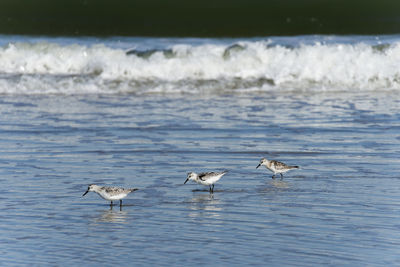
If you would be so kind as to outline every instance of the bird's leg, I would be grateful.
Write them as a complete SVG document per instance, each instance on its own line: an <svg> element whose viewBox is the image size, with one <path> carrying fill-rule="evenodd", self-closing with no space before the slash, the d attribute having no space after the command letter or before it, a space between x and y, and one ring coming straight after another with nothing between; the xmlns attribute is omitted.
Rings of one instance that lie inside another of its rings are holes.
<svg viewBox="0 0 400 267"><path fill-rule="evenodd" d="M212 189L210 184L209 187L209 192L212 193Z"/></svg>
<svg viewBox="0 0 400 267"><path fill-rule="evenodd" d="M120 199L120 206L122 206L122 199Z"/></svg>
<svg viewBox="0 0 400 267"><path fill-rule="evenodd" d="M212 194L214 190L214 183L212 186Z"/></svg>
<svg viewBox="0 0 400 267"><path fill-rule="evenodd" d="M110 204L111 208L113 206L113 202L111 200Z"/></svg>
<svg viewBox="0 0 400 267"><path fill-rule="evenodd" d="M273 174L272 177L272 179L275 179L275 174Z"/></svg>
<svg viewBox="0 0 400 267"><path fill-rule="evenodd" d="M281 173L280 172L281 180L283 180L283 174Z"/></svg>

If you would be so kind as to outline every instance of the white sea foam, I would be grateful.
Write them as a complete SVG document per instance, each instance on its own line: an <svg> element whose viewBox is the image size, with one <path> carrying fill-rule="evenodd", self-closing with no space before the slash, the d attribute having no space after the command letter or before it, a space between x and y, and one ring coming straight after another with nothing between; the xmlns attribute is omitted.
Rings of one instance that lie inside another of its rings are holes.
<svg viewBox="0 0 400 267"><path fill-rule="evenodd" d="M26 42L12 43L0 47L0 93L46 94L51 93L69 94L84 93L195 93L268 91L273 90L331 91L368 90L400 90L400 42L380 45L373 45L365 43L317 43L289 46L260 40L258 41L240 41L228 44L214 43L204 43L199 45L183 44L175 44L162 49L136 50L127 50L102 44L96 45L85 45L79 44L65 45L49 42L30 43Z"/></svg>

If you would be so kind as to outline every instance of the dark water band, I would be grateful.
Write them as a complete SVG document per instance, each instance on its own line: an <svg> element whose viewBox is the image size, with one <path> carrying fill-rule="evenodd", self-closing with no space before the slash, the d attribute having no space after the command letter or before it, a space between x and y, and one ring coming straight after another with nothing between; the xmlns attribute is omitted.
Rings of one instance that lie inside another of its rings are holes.
<svg viewBox="0 0 400 267"><path fill-rule="evenodd" d="M379 1L309 0L241 0L198 1L176 0L167 1L163 0L57 0L1 0L0 5L0 34L70 35L120 36L176 36L217 37L238 37L283 35L322 34L391 34L400 33L400 1L383 0Z"/></svg>

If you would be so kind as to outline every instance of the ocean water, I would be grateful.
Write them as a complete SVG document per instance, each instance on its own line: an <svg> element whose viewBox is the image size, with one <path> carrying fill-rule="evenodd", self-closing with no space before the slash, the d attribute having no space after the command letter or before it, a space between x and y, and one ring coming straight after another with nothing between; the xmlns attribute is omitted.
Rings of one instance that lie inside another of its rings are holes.
<svg viewBox="0 0 400 267"><path fill-rule="evenodd" d="M342 0L329 1L311 0L292 0L284 1L268 0L264 1L254 0L224 0L214 1L210 0L196 1L172 0L167 1L159 0L137 1L115 0L63 0L53 1L49 0L27 1L4 0L0 2L0 33L7 34L15 34L81 36L87 35L96 36L164 36L227 37L282 36L308 34L340 34L344 35L355 34L399 34L400 18L399 14L400 2L391 0L354 0L350 1Z"/></svg>
<svg viewBox="0 0 400 267"><path fill-rule="evenodd" d="M3 266L88 265L104 266L115 265L159 266L190 265L349 266L400 266L400 84L400 36L310 36L237 39L111 38L64 38L0 36L0 197L3 207L0 211L0 261ZM124 200L124 206L110 208L109 204L93 192L81 197L90 183L140 188ZM183 184L189 171L215 171L230 170L216 185L213 196L203 186L191 183ZM262 157L279 160L301 168L287 173L283 180L273 179L266 168L255 169Z"/></svg>
<svg viewBox="0 0 400 267"><path fill-rule="evenodd" d="M13 94L107 94L126 93L130 94L171 93L203 94L263 92L291 92L384 91L397 90L400 86L400 36L396 35L386 36L307 36L240 39L162 38L38 38L29 38L18 36L0 36L0 93Z"/></svg>

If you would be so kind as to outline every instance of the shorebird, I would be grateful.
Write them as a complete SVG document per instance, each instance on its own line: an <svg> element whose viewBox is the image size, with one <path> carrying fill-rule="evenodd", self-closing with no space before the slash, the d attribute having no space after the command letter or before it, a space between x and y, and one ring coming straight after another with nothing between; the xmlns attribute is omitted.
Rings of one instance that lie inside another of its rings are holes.
<svg viewBox="0 0 400 267"><path fill-rule="evenodd" d="M111 201L110 206L114 205L113 204L113 201L119 200L120 202L120 206L122 206L122 199L124 198L130 193L139 189L135 188L132 188L128 189L116 187L102 186L98 186L94 184L90 184L92 185L89 185L87 190L82 196L82 197L86 195L87 193L91 191L95 192L99 195L104 199L110 201Z"/></svg>
<svg viewBox="0 0 400 267"><path fill-rule="evenodd" d="M300 167L298 166L290 166L278 161L272 160L271 161L266 159L267 158L262 158L256 169L261 166L263 165L269 170L274 173L272 176L273 179L275 179L275 175L278 174L282 175L281 176L281 181L283 178L283 174L292 169L297 169Z"/></svg>
<svg viewBox="0 0 400 267"><path fill-rule="evenodd" d="M184 183L185 184L190 180L192 180L199 184L205 185L209 185L210 193L213 193L214 187L214 183L215 183L224 175L229 171L224 171L222 172L205 172L197 174L198 173L190 172L188 173L187 178Z"/></svg>

